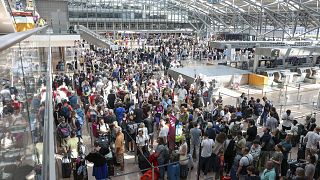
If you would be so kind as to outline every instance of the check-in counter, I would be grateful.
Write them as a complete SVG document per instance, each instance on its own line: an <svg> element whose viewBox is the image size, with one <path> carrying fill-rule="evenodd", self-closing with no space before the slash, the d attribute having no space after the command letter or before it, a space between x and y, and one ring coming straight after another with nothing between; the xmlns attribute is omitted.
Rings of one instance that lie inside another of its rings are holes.
<svg viewBox="0 0 320 180"><path fill-rule="evenodd" d="M263 75L267 77L268 79L268 83L266 83L270 86L274 85L274 83L281 83L281 73L279 71L275 70L271 70L269 71L263 71L262 74Z"/></svg>
<svg viewBox="0 0 320 180"><path fill-rule="evenodd" d="M249 85L259 88L259 89L263 89L268 86L268 77L264 76L265 75L253 74L249 74Z"/></svg>
<svg viewBox="0 0 320 180"><path fill-rule="evenodd" d="M295 82L304 82L307 75L307 69L309 69L309 67L305 67L301 68L297 68L297 74L293 76L295 76Z"/></svg>
<svg viewBox="0 0 320 180"><path fill-rule="evenodd" d="M295 72L291 72L290 70L281 70L280 72L282 76L282 79L281 79L283 83L288 84L293 83L294 79L294 76L299 73Z"/></svg>

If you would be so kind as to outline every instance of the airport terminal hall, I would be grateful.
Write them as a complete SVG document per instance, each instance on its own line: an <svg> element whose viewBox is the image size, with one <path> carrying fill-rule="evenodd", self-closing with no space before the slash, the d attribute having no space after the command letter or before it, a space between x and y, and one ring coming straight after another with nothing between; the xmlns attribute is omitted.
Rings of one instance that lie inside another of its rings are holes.
<svg viewBox="0 0 320 180"><path fill-rule="evenodd" d="M320 0L0 0L0 180L320 180Z"/></svg>

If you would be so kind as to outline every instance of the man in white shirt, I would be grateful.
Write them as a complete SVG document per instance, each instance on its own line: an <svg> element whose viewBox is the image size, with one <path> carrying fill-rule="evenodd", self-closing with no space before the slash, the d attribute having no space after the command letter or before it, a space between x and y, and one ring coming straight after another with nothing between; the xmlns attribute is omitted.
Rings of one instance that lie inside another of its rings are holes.
<svg viewBox="0 0 320 180"><path fill-rule="evenodd" d="M315 155L317 153L318 149L318 147L316 146L320 145L320 134L319 136L320 131L320 127L316 127L314 131L309 131L306 135L304 141L306 144L306 146L305 157L308 158L308 156Z"/></svg>
<svg viewBox="0 0 320 180"><path fill-rule="evenodd" d="M179 108L181 105L181 104L185 102L186 97L188 93L186 89L182 86L181 86L178 91L177 93L178 95L178 102Z"/></svg>
<svg viewBox="0 0 320 180"><path fill-rule="evenodd" d="M291 114L291 110L287 110L285 114L282 115L282 121L283 119L282 126L283 131L290 130L291 130L292 122L293 122L293 118Z"/></svg>
<svg viewBox="0 0 320 180"><path fill-rule="evenodd" d="M278 121L277 120L274 116L274 114L271 114L271 116L267 118L266 123L265 125L267 125L265 126L271 130L271 132L273 132L277 129L278 125Z"/></svg>
<svg viewBox="0 0 320 180"><path fill-rule="evenodd" d="M214 141L211 139L209 139L207 134L205 132L204 134L204 138L201 143L202 151L201 150L200 166L203 171L203 172L206 177L208 170L209 172L210 167L210 163L209 162L212 152L214 144Z"/></svg>
<svg viewBox="0 0 320 180"><path fill-rule="evenodd" d="M161 120L160 123L160 128L159 137L162 137L164 140L166 144L167 142L167 138L169 130L169 127L166 125L164 120Z"/></svg>
<svg viewBox="0 0 320 180"><path fill-rule="evenodd" d="M140 148L137 150L142 150L143 147L147 145L148 139L149 138L145 135L144 134L142 129L141 128L138 132L138 137L137 135L136 140L137 146Z"/></svg>

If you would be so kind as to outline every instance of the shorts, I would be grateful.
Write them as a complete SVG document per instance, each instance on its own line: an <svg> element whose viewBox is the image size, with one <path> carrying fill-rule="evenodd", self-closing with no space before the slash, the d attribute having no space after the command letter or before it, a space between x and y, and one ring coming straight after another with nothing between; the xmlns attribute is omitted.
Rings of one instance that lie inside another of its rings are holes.
<svg viewBox="0 0 320 180"><path fill-rule="evenodd" d="M123 163L124 161L124 154L123 153L121 154L116 154L116 159L117 163Z"/></svg>

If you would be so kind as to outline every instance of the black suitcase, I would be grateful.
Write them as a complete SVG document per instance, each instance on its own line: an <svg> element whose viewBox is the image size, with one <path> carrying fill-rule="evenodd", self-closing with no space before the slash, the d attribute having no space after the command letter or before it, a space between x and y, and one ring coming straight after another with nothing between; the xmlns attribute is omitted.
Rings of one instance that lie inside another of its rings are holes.
<svg viewBox="0 0 320 180"><path fill-rule="evenodd" d="M63 157L62 160L62 165L61 163L62 169L62 177L65 178L70 178L72 169L71 166L71 160L69 158L65 157Z"/></svg>
<svg viewBox="0 0 320 180"><path fill-rule="evenodd" d="M305 152L306 148L305 145L301 145L298 150L297 156L297 160L305 159Z"/></svg>

